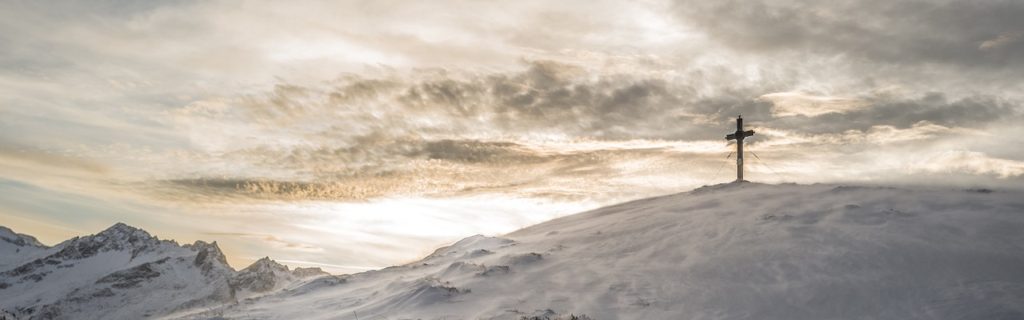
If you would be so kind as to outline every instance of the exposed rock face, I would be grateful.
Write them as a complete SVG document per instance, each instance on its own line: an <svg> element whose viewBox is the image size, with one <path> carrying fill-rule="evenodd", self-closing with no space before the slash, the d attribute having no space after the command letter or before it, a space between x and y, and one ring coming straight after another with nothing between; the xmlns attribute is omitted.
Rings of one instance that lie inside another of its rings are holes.
<svg viewBox="0 0 1024 320"><path fill-rule="evenodd" d="M299 267L292 270L292 274L300 278L307 278L312 277L330 275L319 267L315 267L305 268Z"/></svg>
<svg viewBox="0 0 1024 320"><path fill-rule="evenodd" d="M267 256L258 260L248 267L237 272L231 281L232 287L238 292L248 293L249 295L268 292L282 289L286 286L302 279L330 275L319 268L297 268L291 272L287 266L278 263Z"/></svg>
<svg viewBox="0 0 1024 320"><path fill-rule="evenodd" d="M216 242L211 243L207 243L203 241L197 241L191 245L185 245L184 247L192 250L198 252L193 261L193 264L197 267L201 268L204 272L209 272L218 266L227 266L226 257L220 249Z"/></svg>
<svg viewBox="0 0 1024 320"><path fill-rule="evenodd" d="M112 287L122 289L134 287L138 286L138 283L161 276L160 272L156 271L154 265L165 264L170 258L164 258L153 262L146 263L124 270L112 273L98 280L97 283L110 283Z"/></svg>
<svg viewBox="0 0 1024 320"><path fill-rule="evenodd" d="M81 259L93 256L101 252L108 251L118 251L127 250L131 252L133 257L146 250L160 245L161 241L143 230L132 227L122 223L118 223L113 226L95 235L78 238L73 239L61 246L61 250L51 257L65 259Z"/></svg>
<svg viewBox="0 0 1024 320"><path fill-rule="evenodd" d="M162 245L177 247L173 241L161 241L142 230L119 223L95 235L75 238L64 242L52 248L55 252L1 273L0 275L9 278L16 278L15 282L28 281L41 281L54 272L52 268L66 268L74 266L75 261L90 258L106 252L125 252L129 254L129 258L133 259L141 254L153 251Z"/></svg>
<svg viewBox="0 0 1024 320"><path fill-rule="evenodd" d="M282 265L272 260L268 257L264 257L246 268L238 272L232 280L233 287L242 292L242 290L259 293L266 292L274 289L279 286L281 282L292 280L293 276L287 266Z"/></svg>
<svg viewBox="0 0 1024 320"><path fill-rule="evenodd" d="M63 298L53 303L42 306L42 314L57 318L137 318L141 316L167 314L178 310L219 305L235 301L235 294L228 282L234 270L214 257L222 255L215 245L206 245L199 248L195 246L177 248L167 256L154 261L147 262L103 276L93 284L74 289ZM196 257L202 255L206 257L201 264L195 263ZM95 306L119 306L116 308L95 308Z"/></svg>

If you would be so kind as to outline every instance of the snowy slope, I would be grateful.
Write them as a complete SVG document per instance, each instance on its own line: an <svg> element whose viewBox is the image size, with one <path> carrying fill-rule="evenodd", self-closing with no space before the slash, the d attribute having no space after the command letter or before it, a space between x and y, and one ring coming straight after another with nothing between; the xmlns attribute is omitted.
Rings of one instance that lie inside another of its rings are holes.
<svg viewBox="0 0 1024 320"><path fill-rule="evenodd" d="M231 270L217 244L198 241L194 244L181 246L172 241L160 240L144 231L119 223L95 235L75 238L43 251L41 256L0 273L0 309L10 313L44 319L134 319L178 313L236 302L236 292L249 292L249 288L238 287L236 278L250 273ZM285 278L276 279L264 277L260 280L273 284L260 292L268 292L301 279L288 273ZM269 259L262 264L278 265Z"/></svg>
<svg viewBox="0 0 1024 320"><path fill-rule="evenodd" d="M48 248L32 236L16 233L8 228L0 226L0 271L3 271L21 264L21 263L35 259Z"/></svg>
<svg viewBox="0 0 1024 320"><path fill-rule="evenodd" d="M565 316L582 313L597 319L1024 319L1024 194L1017 192L900 189L819 185L771 185L735 183L702 188L691 192L630 202L553 220L499 238L472 236L412 264L340 277L324 277L287 290L225 306L193 317L221 316L231 319L515 319L530 316Z"/></svg>

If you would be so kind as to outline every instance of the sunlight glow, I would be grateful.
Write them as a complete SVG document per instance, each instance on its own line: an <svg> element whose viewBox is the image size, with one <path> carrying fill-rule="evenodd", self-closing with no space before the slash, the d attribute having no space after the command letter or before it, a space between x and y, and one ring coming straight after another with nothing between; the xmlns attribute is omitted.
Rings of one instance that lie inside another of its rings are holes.
<svg viewBox="0 0 1024 320"><path fill-rule="evenodd" d="M449 198L389 198L353 203L323 202L306 202L273 206L262 209L293 217L284 220L289 225L273 232L282 240L293 243L328 244L333 248L330 256L312 252L298 246L274 248L273 255L281 261L289 261L298 266L319 266L334 272L345 273L361 271L367 268L380 268L400 262L421 258L440 246L477 234L496 236L543 221L597 207L600 203L584 202L558 202L550 200L492 195ZM239 252L253 260L263 255L255 252ZM351 263L340 263L343 261L361 261L362 267L351 267ZM260 252L266 252L266 248L260 248ZM238 261L243 265L248 261Z"/></svg>

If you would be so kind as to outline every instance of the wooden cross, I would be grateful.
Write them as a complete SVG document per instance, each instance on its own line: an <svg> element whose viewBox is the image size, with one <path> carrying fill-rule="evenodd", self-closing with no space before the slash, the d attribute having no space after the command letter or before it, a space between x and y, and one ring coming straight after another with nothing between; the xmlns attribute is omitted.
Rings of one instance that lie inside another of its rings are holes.
<svg viewBox="0 0 1024 320"><path fill-rule="evenodd" d="M726 138L728 140L737 140L737 181L743 181L743 142L745 137L754 136L754 130L743 131L743 120L741 115L736 118L737 127L736 132L727 135Z"/></svg>

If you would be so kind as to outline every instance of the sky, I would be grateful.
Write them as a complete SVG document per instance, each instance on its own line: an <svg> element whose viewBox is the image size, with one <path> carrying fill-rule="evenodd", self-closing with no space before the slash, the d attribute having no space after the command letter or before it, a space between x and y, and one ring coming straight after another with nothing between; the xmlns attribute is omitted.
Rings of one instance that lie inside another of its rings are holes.
<svg viewBox="0 0 1024 320"><path fill-rule="evenodd" d="M903 184L962 187L1015 188L1024 183L1024 80L1024 1L873 0L849 1L750 0L694 1L132 1L0 1L0 223L52 245L71 237L95 233L119 221L140 227L164 239L217 241L236 269L266 255L291 266L318 266L335 273L350 273L413 261L440 246L474 234L499 235L548 219L627 200L679 192L735 179L733 147L725 138L740 113L756 135L746 140L746 179L761 182Z"/></svg>

